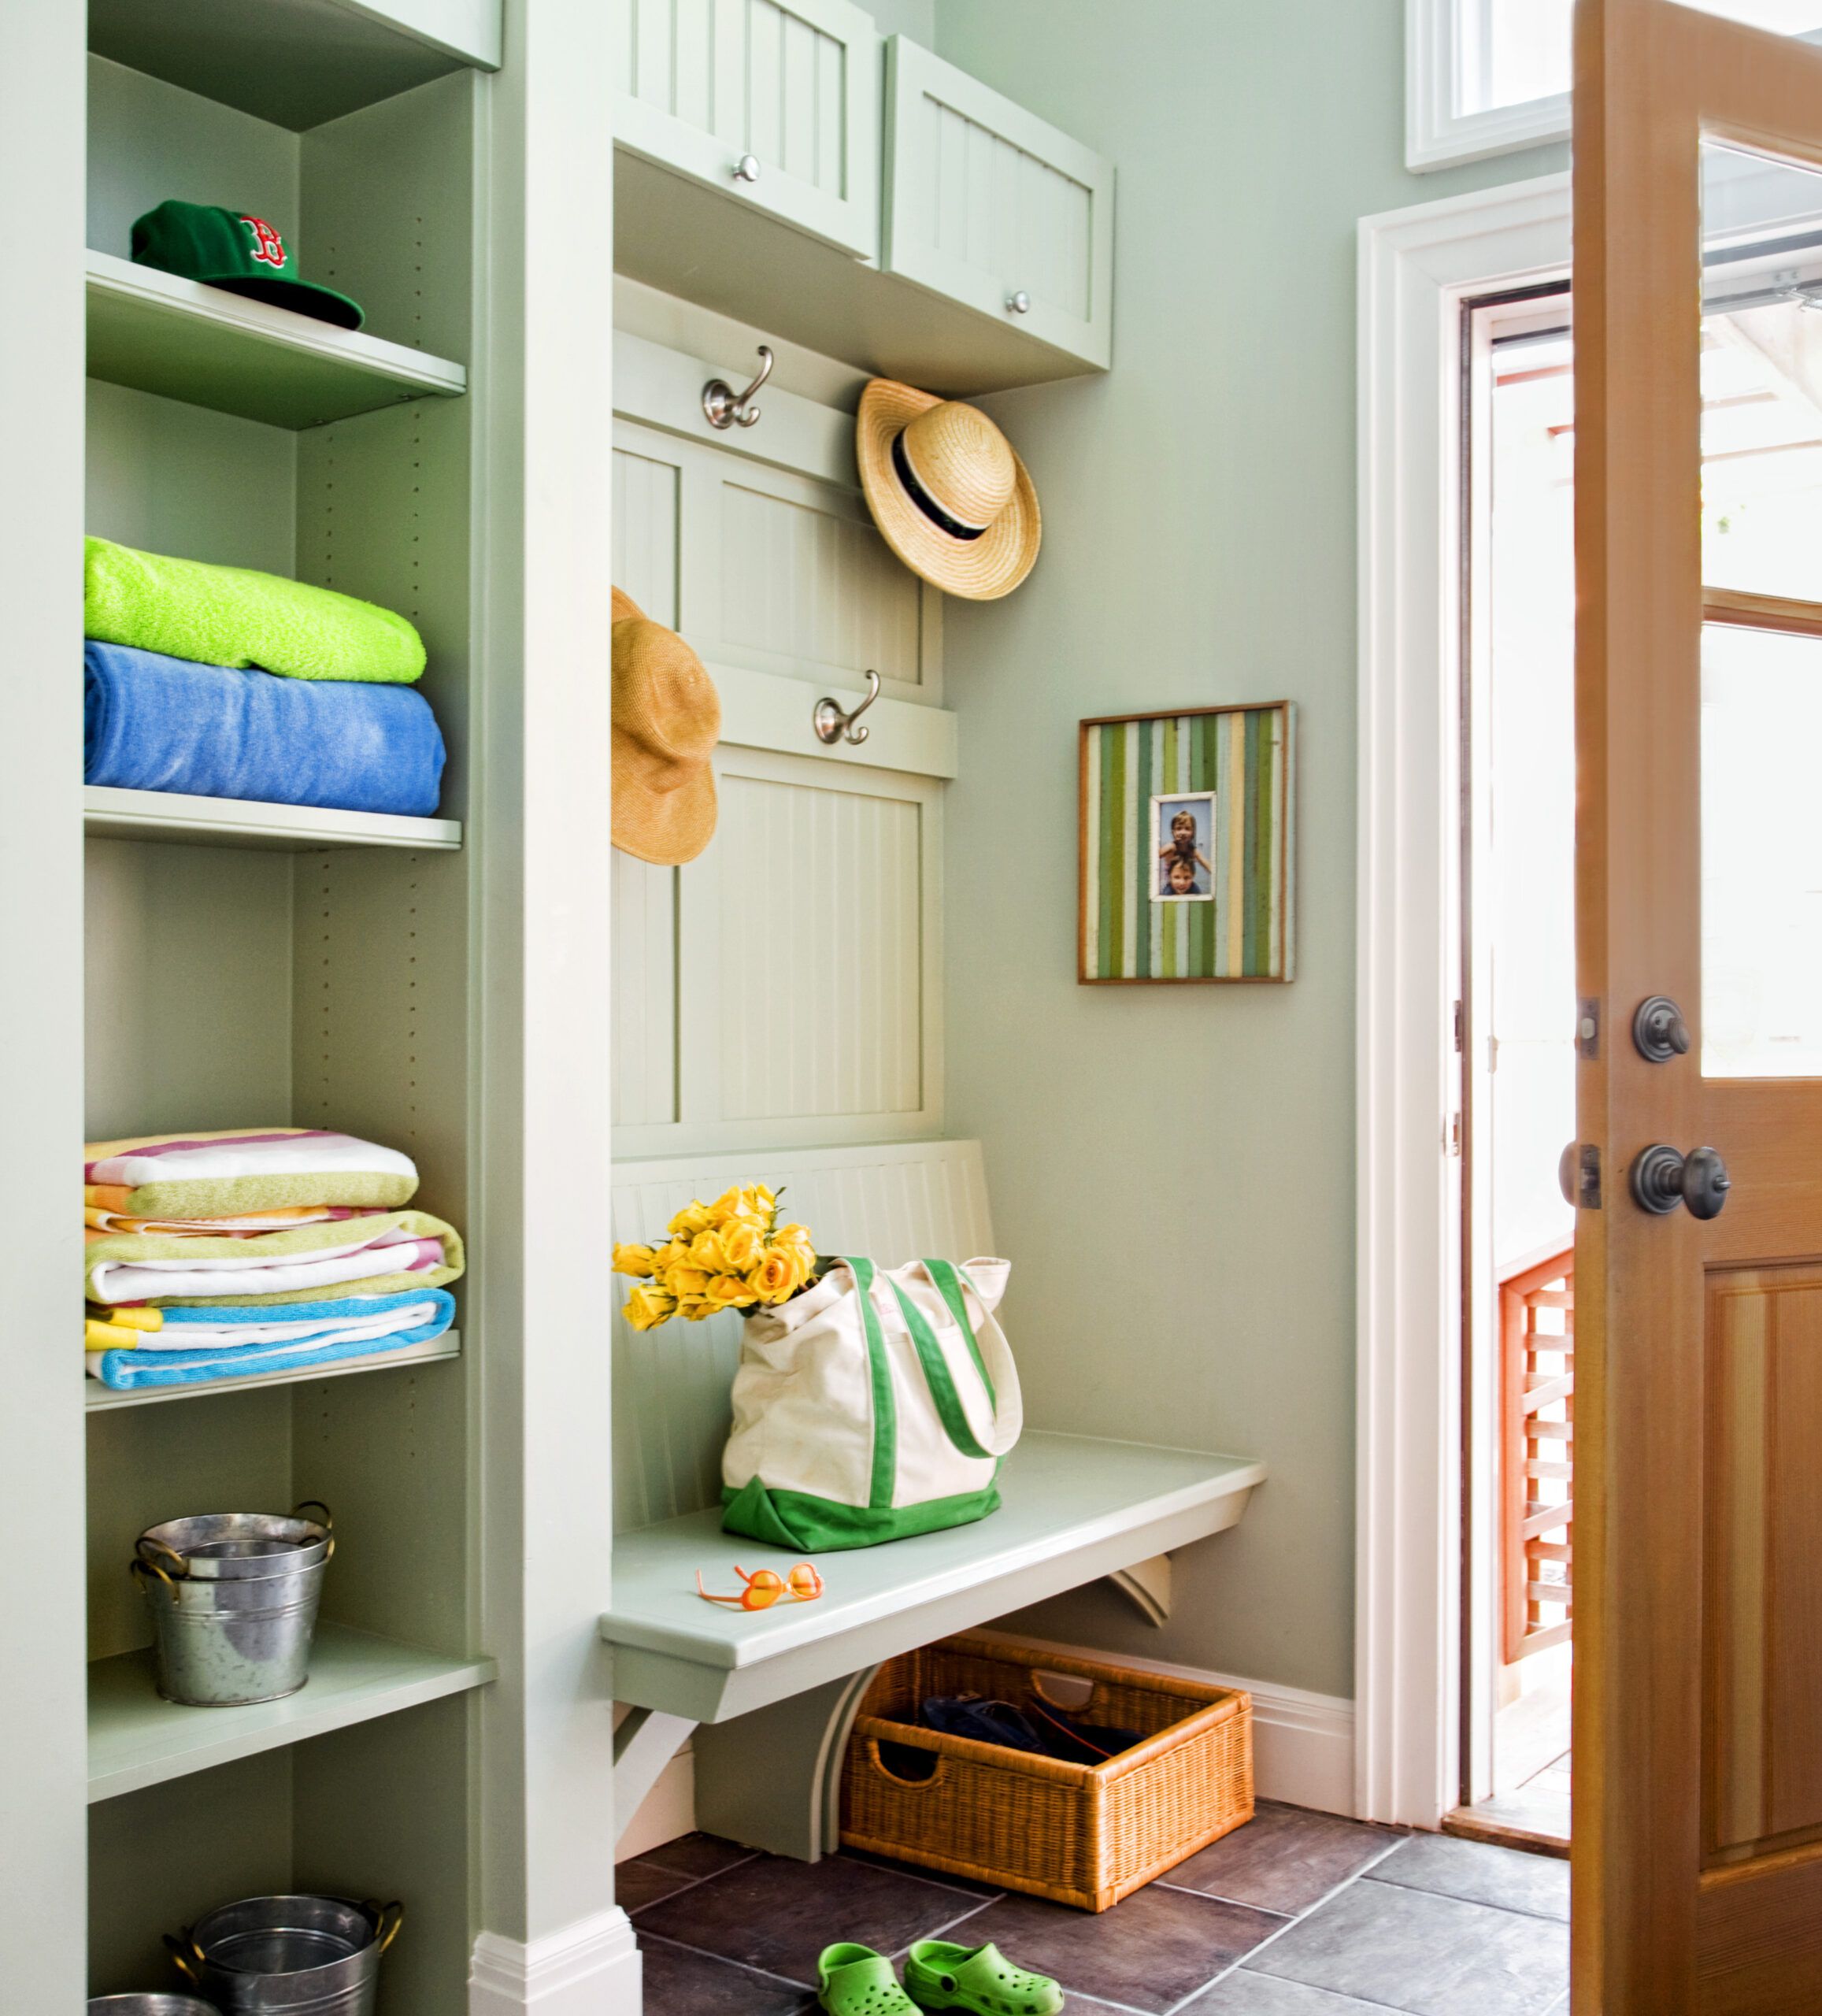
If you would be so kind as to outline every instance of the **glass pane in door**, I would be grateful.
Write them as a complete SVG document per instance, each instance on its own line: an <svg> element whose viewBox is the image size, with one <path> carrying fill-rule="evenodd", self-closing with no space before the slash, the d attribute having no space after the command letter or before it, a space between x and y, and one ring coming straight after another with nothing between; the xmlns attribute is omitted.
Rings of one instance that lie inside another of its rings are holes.
<svg viewBox="0 0 1822 2016"><path fill-rule="evenodd" d="M1703 1072L1712 1077L1822 1077L1822 638L1712 624L1705 629L1702 694Z"/></svg>
<svg viewBox="0 0 1822 2016"><path fill-rule="evenodd" d="M1710 588L1822 601L1822 175L1765 157L1711 146L1703 157L1705 291L1702 362L1704 580Z"/></svg>
<svg viewBox="0 0 1822 2016"><path fill-rule="evenodd" d="M1822 176L1802 165L1711 144L1703 158L1702 560L1707 613L1702 675L1702 1070L1708 1078L1822 1077L1822 819L1817 817L1816 750L1822 747Z"/></svg>

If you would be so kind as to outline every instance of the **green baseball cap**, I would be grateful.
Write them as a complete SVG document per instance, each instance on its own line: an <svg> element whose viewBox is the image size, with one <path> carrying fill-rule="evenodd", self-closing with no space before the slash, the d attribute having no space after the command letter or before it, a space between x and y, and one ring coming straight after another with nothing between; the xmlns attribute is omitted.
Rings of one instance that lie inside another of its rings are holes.
<svg viewBox="0 0 1822 2016"><path fill-rule="evenodd" d="M294 258L279 232L263 219L221 207L168 200L136 219L131 228L131 249L132 261L309 315L345 328L358 329L365 321L362 309L354 301L333 290L298 279Z"/></svg>

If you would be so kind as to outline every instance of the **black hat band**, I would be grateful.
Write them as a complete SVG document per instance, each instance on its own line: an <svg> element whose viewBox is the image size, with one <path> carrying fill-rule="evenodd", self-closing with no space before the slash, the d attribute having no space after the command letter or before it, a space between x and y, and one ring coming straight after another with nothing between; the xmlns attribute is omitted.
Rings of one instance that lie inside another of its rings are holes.
<svg viewBox="0 0 1822 2016"><path fill-rule="evenodd" d="M909 496L920 510L938 528L951 537L967 542L980 539L989 528L969 526L949 515L927 491L914 474L904 446L904 431L893 437L891 452L894 469Z"/></svg>

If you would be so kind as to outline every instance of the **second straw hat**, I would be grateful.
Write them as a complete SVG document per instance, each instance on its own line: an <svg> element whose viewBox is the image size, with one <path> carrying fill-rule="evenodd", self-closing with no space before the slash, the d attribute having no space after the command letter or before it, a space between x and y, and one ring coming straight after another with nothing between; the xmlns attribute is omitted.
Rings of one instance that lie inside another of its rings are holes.
<svg viewBox="0 0 1822 2016"><path fill-rule="evenodd" d="M713 836L717 822L717 796L711 757L722 725L720 699L713 682L696 654L676 632L647 617L620 590L612 591L612 843L623 850L655 865L678 865L697 858Z"/></svg>
<svg viewBox="0 0 1822 2016"><path fill-rule="evenodd" d="M999 429L987 415L965 402L943 400L897 381L876 378L863 391L857 417L857 453L866 500L881 533L904 564L945 592L970 599L997 599L1020 584L1035 564L1041 539L1041 515L1028 472Z"/></svg>

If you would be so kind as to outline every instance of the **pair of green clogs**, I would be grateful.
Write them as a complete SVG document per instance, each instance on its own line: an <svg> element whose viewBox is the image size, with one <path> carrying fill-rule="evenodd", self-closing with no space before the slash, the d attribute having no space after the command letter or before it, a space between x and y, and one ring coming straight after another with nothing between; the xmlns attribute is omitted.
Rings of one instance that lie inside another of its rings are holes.
<svg viewBox="0 0 1822 2016"><path fill-rule="evenodd" d="M819 2001L828 2016L919 2016L919 2011L964 2010L977 2016L1055 2016L1065 2008L1063 1992L1057 1981L1010 1965L991 1944L973 1948L931 1939L913 1944L907 1957L902 1989L889 1960L868 1947L850 1942L825 1947L819 1959Z"/></svg>

